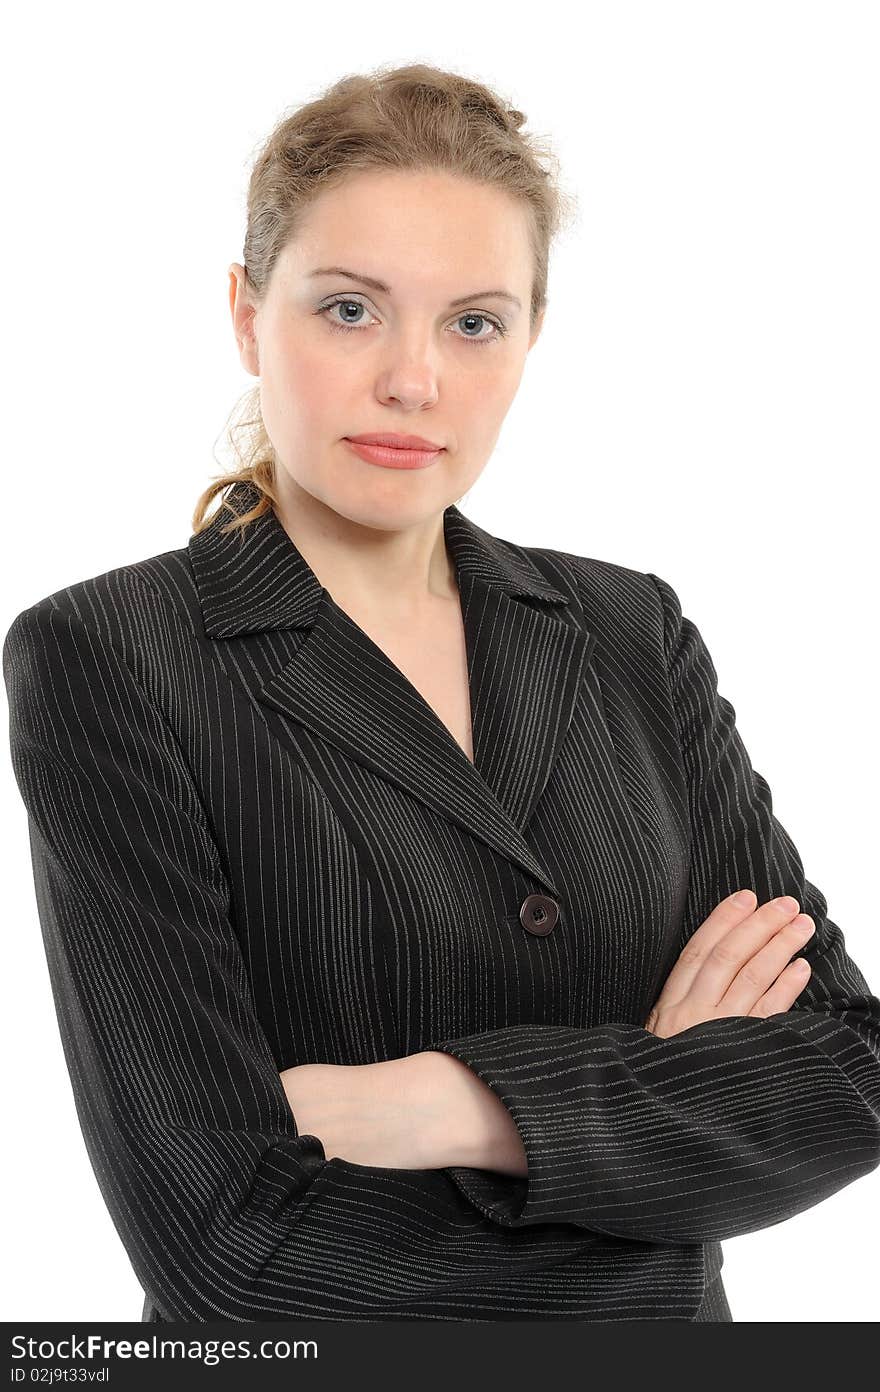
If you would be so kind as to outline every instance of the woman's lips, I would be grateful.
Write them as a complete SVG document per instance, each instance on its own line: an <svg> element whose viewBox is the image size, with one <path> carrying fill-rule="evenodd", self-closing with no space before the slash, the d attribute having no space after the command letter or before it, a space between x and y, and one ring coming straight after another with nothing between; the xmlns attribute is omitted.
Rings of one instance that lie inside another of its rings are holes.
<svg viewBox="0 0 880 1392"><path fill-rule="evenodd" d="M375 445L369 445L353 441L345 437L345 442L362 458L371 463L387 467L403 469L417 469L429 465L443 452L442 448L427 451Z"/></svg>

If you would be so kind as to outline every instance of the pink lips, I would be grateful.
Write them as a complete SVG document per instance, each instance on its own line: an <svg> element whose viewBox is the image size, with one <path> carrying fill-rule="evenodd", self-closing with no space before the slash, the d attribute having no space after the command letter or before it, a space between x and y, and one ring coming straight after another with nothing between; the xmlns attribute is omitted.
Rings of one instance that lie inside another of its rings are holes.
<svg viewBox="0 0 880 1392"><path fill-rule="evenodd" d="M436 442L416 435L393 432L373 432L360 434L347 438L354 442L365 444L427 451L431 451L443 448Z"/></svg>
<svg viewBox="0 0 880 1392"><path fill-rule="evenodd" d="M344 438L351 449L368 462L391 468L414 469L425 467L433 462L443 452L443 448L417 436L387 434L383 433Z"/></svg>

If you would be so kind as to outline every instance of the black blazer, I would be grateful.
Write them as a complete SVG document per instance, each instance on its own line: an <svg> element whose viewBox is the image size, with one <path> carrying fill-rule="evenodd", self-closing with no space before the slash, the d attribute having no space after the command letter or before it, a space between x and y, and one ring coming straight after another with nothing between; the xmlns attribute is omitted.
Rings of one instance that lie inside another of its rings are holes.
<svg viewBox="0 0 880 1392"><path fill-rule="evenodd" d="M18 614L3 642L13 768L27 811L38 910L66 1060L95 1177L146 1297L142 1319L515 1320L727 1319L719 1241L784 1221L873 1170L880 1161L880 1003L871 993L750 762L704 642L667 581L617 564L495 539L451 505L444 513L445 539L457 571L466 633L475 753L473 765L415 687L326 591L271 511L237 535L220 536L227 510L185 546L68 586ZM418 1170L365 1166L325 1153L319 1136L299 1134L278 1073L304 1061L363 1064L430 1049L450 1052L474 1070L509 1107L529 1158L527 1179L470 1168ZM792 1010L767 1018L725 1017L660 1040L641 1026L685 942L721 899L748 885L762 902L787 892L813 917L817 931L804 950L813 974ZM243 481L229 495L240 512L259 496Z"/></svg>

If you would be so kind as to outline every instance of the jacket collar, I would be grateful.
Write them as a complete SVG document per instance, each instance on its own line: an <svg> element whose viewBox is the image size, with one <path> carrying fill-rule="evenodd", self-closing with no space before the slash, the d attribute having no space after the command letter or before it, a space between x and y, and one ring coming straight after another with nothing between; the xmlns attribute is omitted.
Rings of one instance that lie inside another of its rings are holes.
<svg viewBox="0 0 880 1392"><path fill-rule="evenodd" d="M230 509L222 505L208 527L190 537L189 550L199 594L206 634L217 639L257 632L312 625L324 588L271 509L243 528L223 535L221 529L230 519ZM551 585L524 554L506 549L503 543L463 515L455 505L448 506L442 514L446 544L461 586L469 576L514 598L536 599L556 604L568 604L569 597ZM246 513L260 500L260 491L247 480L235 483L225 500L237 515Z"/></svg>
<svg viewBox="0 0 880 1392"><path fill-rule="evenodd" d="M559 892L549 868L528 842L525 827L551 776L580 699L599 705L591 663L595 635L585 625L576 583L560 570L560 580L571 592L552 586L524 550L490 535L451 505L442 515L447 548L457 571L467 652L474 753L472 763L428 703L385 653L331 598L271 509L236 533L220 534L228 515L225 507L188 543L207 638L217 642L224 666L230 644L229 664L300 758L312 757L294 735L300 725L508 857L553 895ZM607 736L601 720L590 724L585 763L607 757ZM261 496L252 483L236 483L228 500L237 513L249 510ZM285 644L274 641L273 630L294 630ZM236 642L247 644L248 661L237 661ZM599 796L588 786L584 797Z"/></svg>

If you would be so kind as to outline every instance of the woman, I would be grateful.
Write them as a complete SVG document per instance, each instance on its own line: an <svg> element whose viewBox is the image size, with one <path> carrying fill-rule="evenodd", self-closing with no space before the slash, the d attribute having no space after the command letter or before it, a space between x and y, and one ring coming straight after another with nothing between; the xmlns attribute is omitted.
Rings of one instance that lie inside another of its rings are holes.
<svg viewBox="0 0 880 1392"><path fill-rule="evenodd" d="M455 505L484 468L545 315L548 250L565 204L519 114L481 84L421 65L341 81L273 131L251 174L244 262L230 268L230 305L243 366L259 378L257 424L242 468L202 494L188 545L68 587L17 615L3 645L15 772L28 812L39 913L72 1086L95 1175L146 1296L143 1319L729 1320L719 1240L785 1220L872 1170L880 1159L880 1010L750 763L703 640L666 580L604 561L503 541L473 524ZM210 522L206 503L230 489Z"/></svg>

